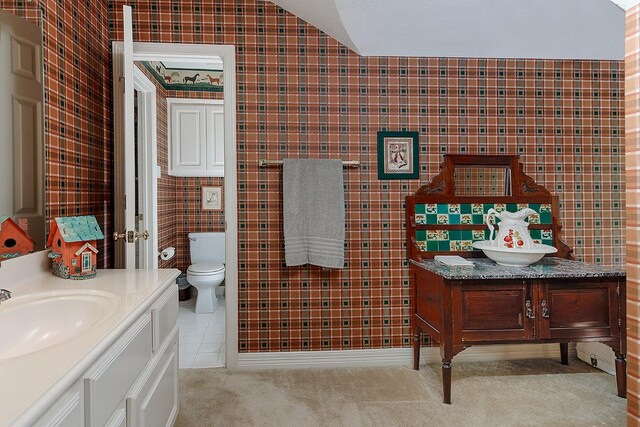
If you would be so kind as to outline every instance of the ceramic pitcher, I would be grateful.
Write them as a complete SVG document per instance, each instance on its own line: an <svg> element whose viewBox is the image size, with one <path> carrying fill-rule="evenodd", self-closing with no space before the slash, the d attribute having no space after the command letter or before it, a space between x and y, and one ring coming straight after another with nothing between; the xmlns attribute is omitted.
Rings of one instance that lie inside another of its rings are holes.
<svg viewBox="0 0 640 427"><path fill-rule="evenodd" d="M528 228L528 224L525 220L529 215L537 213L532 209L526 208L514 213L506 211L498 212L492 208L487 213L486 223L491 232L490 237L491 245L497 247L517 250L518 249L530 249L534 247L534 243L530 235ZM495 229L494 223L490 221L491 216L497 217L500 221L497 237L494 238Z"/></svg>

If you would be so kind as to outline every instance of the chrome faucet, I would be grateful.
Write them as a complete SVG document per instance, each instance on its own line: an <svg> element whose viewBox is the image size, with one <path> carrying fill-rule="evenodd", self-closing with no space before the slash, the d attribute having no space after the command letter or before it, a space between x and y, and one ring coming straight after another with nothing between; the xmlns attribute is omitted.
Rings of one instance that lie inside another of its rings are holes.
<svg viewBox="0 0 640 427"><path fill-rule="evenodd" d="M0 289L0 303L7 300L11 298L11 292L5 289Z"/></svg>

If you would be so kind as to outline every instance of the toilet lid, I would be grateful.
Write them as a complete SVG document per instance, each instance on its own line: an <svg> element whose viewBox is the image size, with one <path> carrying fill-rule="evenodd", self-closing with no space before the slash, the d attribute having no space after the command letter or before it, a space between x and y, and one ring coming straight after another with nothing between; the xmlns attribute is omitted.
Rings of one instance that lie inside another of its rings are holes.
<svg viewBox="0 0 640 427"><path fill-rule="evenodd" d="M214 273L224 271L224 264L215 262L201 262L190 265L187 272L196 273Z"/></svg>

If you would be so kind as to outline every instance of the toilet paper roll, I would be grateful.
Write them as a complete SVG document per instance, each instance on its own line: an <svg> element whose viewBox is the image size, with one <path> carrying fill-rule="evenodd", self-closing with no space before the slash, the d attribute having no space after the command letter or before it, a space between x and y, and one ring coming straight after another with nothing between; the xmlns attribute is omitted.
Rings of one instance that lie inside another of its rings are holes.
<svg viewBox="0 0 640 427"><path fill-rule="evenodd" d="M175 248L173 247L168 247L161 251L160 258L163 260L168 260L172 258L175 254Z"/></svg>

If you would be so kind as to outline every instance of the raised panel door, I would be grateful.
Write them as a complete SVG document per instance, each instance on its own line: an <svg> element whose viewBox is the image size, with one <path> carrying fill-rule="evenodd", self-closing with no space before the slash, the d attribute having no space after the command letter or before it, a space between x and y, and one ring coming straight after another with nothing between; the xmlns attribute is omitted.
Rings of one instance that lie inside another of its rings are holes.
<svg viewBox="0 0 640 427"><path fill-rule="evenodd" d="M223 104L211 105L206 106L207 124L207 133L206 137L207 141L207 166L208 176L224 176L224 121Z"/></svg>
<svg viewBox="0 0 640 427"><path fill-rule="evenodd" d="M533 317L532 310L527 317L527 310L531 310L532 302L531 291L530 287L520 281L496 281L495 283L481 285L476 282L462 285L453 289L454 317L457 321L454 325L454 335L462 342L504 341L533 339L534 330L531 315Z"/></svg>
<svg viewBox="0 0 640 427"><path fill-rule="evenodd" d="M42 33L40 27L23 19L0 10L0 52L5 61L0 62L0 79L2 86L0 93L0 116L4 117L0 130L0 181L4 187L0 194L0 216L9 216L15 220L19 219L25 223L30 236L34 241L36 250L43 249L45 244L44 163L43 75L42 60Z"/></svg>
<svg viewBox="0 0 640 427"><path fill-rule="evenodd" d="M577 280L554 281L541 285L542 290L539 303L540 320L539 337L545 339L572 338L572 339L609 337L618 334L617 291L616 282L595 280L591 279L587 280Z"/></svg>
<svg viewBox="0 0 640 427"><path fill-rule="evenodd" d="M199 105L179 104L170 105L171 148L171 174L180 174L195 168L204 171L206 167L205 124L204 107Z"/></svg>

